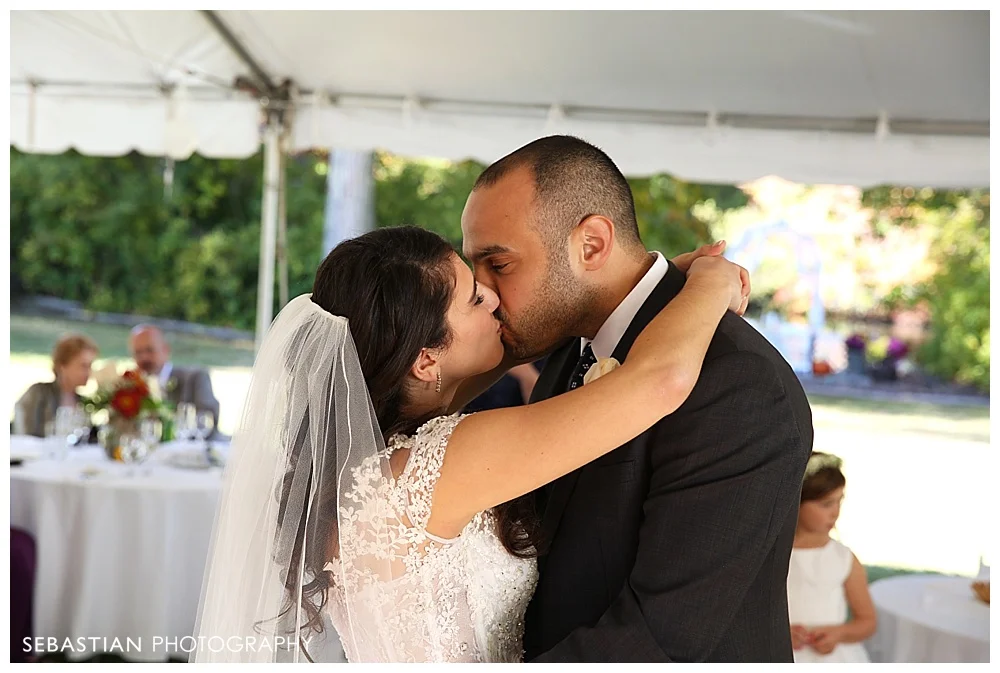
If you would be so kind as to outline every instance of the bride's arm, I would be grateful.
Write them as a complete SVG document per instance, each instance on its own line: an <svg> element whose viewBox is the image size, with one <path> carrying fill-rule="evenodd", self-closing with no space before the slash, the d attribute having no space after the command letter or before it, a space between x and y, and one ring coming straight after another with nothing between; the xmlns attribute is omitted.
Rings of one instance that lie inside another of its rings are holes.
<svg viewBox="0 0 1000 673"><path fill-rule="evenodd" d="M720 258L707 257L695 261L685 287L646 327L633 344L628 359L620 368L578 389L535 404L481 412L462 419L451 436L435 490L430 528L438 535L456 535L475 514L529 492L576 469L627 442L678 409L696 384L707 349L726 310L742 306L742 269Z"/></svg>
<svg viewBox="0 0 1000 673"><path fill-rule="evenodd" d="M448 408L449 414L461 411L464 407L498 381L503 375L516 366L529 363L534 360L517 361L505 353L504 359L494 370L468 379L460 385ZM693 251L678 255L669 261L686 274L695 260L705 256L719 256L725 251L725 241L720 241L705 245ZM539 359L551 353L545 353L534 359Z"/></svg>

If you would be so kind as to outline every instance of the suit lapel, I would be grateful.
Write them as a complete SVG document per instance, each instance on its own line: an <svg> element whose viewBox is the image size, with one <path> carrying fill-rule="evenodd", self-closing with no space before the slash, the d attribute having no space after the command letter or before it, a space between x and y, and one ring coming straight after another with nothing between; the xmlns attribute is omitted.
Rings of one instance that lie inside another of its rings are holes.
<svg viewBox="0 0 1000 673"><path fill-rule="evenodd" d="M564 392L573 368L579 359L580 354L578 348L580 342L579 338L573 338L552 353L533 390L530 401L532 403L544 400Z"/></svg>
<svg viewBox="0 0 1000 673"><path fill-rule="evenodd" d="M580 357L579 346L580 338L572 338L562 347L552 354L536 385L531 398L531 402L541 401L565 392L571 375ZM545 492L540 496L546 499L542 519L543 544L547 544L569 499L578 476L578 470L564 476L547 486L543 486L539 491ZM540 552L544 553L544 548Z"/></svg>
<svg viewBox="0 0 1000 673"><path fill-rule="evenodd" d="M170 401L175 404L179 404L182 398L182 387L181 372L175 367L168 378L166 391L164 391L164 396Z"/></svg>
<svg viewBox="0 0 1000 673"><path fill-rule="evenodd" d="M613 355L620 363L624 361L633 343L644 328L682 288L685 280L684 274L671 263L667 273L640 308L616 347ZM556 480L552 485L542 519L543 545L548 545L554 536L570 499L581 472L586 466ZM532 401L537 401L565 392L574 367L579 358L578 339L573 339L567 347L554 353L564 359L556 360L546 367L546 374L550 367L558 369L558 375L544 381L545 390L536 400L534 394ZM544 377L540 377L539 384L543 383ZM547 553L546 549L540 550L542 554Z"/></svg>

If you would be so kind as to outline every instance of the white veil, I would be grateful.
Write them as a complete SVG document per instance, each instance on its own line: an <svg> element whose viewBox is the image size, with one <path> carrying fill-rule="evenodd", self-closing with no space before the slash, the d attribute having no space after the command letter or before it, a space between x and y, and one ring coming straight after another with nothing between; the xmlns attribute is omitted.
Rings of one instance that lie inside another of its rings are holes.
<svg viewBox="0 0 1000 673"><path fill-rule="evenodd" d="M395 607L372 594L404 574L393 551L393 531L406 526L394 516L388 497L373 500L387 504L359 515L353 506L360 490L382 494L392 476L381 434L346 318L332 316L303 294L289 303L271 325L255 361L249 393L227 465L201 597L192 662L344 661L341 645L351 661L393 661L397 655L382 633L382 621L391 618Z"/></svg>

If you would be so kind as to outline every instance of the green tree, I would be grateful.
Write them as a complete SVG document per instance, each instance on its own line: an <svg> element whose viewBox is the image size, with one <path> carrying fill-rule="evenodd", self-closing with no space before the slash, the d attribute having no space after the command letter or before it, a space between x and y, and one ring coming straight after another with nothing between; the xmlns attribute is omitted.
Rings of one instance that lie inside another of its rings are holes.
<svg viewBox="0 0 1000 673"><path fill-rule="evenodd" d="M23 154L11 149L11 294L41 294L81 301L88 309L176 318L195 322L249 328L254 324L259 259L262 158L259 154L244 160L212 160L197 155L176 164L169 199L163 187L163 159L133 154L116 158L85 157L73 152L56 156ZM474 162L412 161L379 152L374 165L376 225L418 224L439 233L461 248L461 213L470 190L484 166ZM632 181L641 232L648 246L672 255L711 240L710 225L692 213L698 205L715 202L726 208L744 204L745 196L735 187L696 185L661 175ZM327 157L322 153L306 153L287 160L287 201L289 288L292 296L309 290L321 256Z"/></svg>
<svg viewBox="0 0 1000 673"><path fill-rule="evenodd" d="M899 288L892 294L891 302L909 304L923 302L930 309L931 337L918 354L921 362L931 371L941 376L989 391L989 345L990 327L989 304L989 190L968 190L956 191L891 187L882 187L865 192L862 202L875 210L876 231L892 226L911 226L926 225L935 227L935 238L929 253L938 268L926 282Z"/></svg>
<svg viewBox="0 0 1000 673"><path fill-rule="evenodd" d="M461 249L461 214L468 196L477 178L485 166L472 161L453 163L442 161L409 161L384 153L378 153L375 164L376 186L376 226L391 226L403 223L420 225L438 232ZM747 195L737 187L725 185L707 185L690 183L662 174L646 178L629 180L635 200L637 219L641 236L648 248L661 251L669 255L687 251L712 240L710 223L695 214L696 206L710 202L720 211L744 207L747 202Z"/></svg>
<svg viewBox="0 0 1000 673"><path fill-rule="evenodd" d="M629 180L635 201L637 219L642 239L649 249L662 251L667 257L690 250L713 241L710 221L699 216L697 206L705 204L714 205L716 210L725 211L743 208L747 203L747 195L737 187L726 185L709 185L686 182L665 174L661 174L646 178Z"/></svg>

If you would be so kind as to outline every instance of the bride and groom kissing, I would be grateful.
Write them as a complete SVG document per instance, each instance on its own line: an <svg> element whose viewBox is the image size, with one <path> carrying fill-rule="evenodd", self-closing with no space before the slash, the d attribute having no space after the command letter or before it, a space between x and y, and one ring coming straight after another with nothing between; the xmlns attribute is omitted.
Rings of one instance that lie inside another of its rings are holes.
<svg viewBox="0 0 1000 673"><path fill-rule="evenodd" d="M809 405L798 379L776 350L742 319L750 293L747 273L721 257L720 243L670 259L647 251L640 240L632 194L625 178L605 152L575 137L554 136L534 141L489 166L477 180L462 215L464 262L445 239L414 226L380 229L339 244L318 268L312 293L294 299L276 317L258 353L243 417L228 462L196 627L198 639L282 637L297 645L281 653L199 648L193 661L341 660L341 646L349 662L792 661L785 583L803 474L814 439ZM528 405L463 415L460 409L515 365L549 356Z"/></svg>

